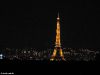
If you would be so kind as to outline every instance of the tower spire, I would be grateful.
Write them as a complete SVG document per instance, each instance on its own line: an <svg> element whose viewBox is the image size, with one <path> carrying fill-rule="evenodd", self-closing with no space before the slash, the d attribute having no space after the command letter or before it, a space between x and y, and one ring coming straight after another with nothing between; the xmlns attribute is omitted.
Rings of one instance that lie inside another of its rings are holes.
<svg viewBox="0 0 100 75"><path fill-rule="evenodd" d="M59 20L60 19L59 15L59 11L58 14L57 19Z"/></svg>

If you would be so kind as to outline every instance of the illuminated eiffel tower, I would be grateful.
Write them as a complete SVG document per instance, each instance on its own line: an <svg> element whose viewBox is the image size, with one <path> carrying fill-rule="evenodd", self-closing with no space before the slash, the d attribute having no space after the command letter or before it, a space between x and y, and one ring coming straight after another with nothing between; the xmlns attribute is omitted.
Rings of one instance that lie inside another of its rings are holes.
<svg viewBox="0 0 100 75"><path fill-rule="evenodd" d="M61 60L65 60L64 57L61 46L60 37L60 19L59 14L58 12L57 23L56 36L55 47L52 55L50 59L51 61L56 60L57 61Z"/></svg>

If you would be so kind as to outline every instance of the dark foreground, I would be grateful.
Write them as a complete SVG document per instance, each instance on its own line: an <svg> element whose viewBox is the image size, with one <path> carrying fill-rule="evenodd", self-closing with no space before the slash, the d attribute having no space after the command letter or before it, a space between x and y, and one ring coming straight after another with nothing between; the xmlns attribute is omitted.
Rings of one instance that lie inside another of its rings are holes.
<svg viewBox="0 0 100 75"><path fill-rule="evenodd" d="M26 75L34 74L32 75L36 74L36 75L40 74L40 75L44 74L48 75L48 74L50 75L54 73L56 73L56 75L59 73L61 73L61 75L77 75L75 74L80 75L91 75L89 74L97 75L98 72L99 74L99 68L98 70L100 62L98 61L91 61L87 62L81 61L75 62L77 61L35 61L31 60L27 61L23 60L24 61L14 60L0 60L0 72L6 72L10 73L8 72L13 72L13 73L18 75L21 74L28 74Z"/></svg>

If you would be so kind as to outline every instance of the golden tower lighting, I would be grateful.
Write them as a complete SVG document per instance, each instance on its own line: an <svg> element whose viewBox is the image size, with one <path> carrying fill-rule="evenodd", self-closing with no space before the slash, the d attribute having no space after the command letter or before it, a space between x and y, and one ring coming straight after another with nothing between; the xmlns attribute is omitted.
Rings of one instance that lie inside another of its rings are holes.
<svg viewBox="0 0 100 75"><path fill-rule="evenodd" d="M60 37L60 19L59 14L58 12L57 23L56 36L55 47L52 55L50 59L51 61L55 60L59 61L57 60L65 60L64 57L61 46Z"/></svg>

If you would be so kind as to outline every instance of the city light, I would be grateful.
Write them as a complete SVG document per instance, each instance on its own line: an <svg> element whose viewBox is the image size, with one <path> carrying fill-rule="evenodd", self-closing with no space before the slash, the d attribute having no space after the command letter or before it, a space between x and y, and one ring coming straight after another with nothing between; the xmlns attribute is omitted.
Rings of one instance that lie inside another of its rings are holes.
<svg viewBox="0 0 100 75"><path fill-rule="evenodd" d="M38 50L40 49L30 48L24 48L20 49L19 47L19 49L13 48L4 48L2 49L3 53L2 55L1 53L0 55L0 59L17 60L15 59L20 60L32 60L39 61L46 60L50 61L48 60L52 61L55 59L51 58L53 59L50 59L52 55L53 49L43 49L45 50L42 49ZM100 54L99 49L95 49L81 48L63 48L63 53L65 62L66 61L95 61L98 54L99 55ZM4 57L3 55L4 55L6 56ZM63 59L63 56L62 57Z"/></svg>
<svg viewBox="0 0 100 75"><path fill-rule="evenodd" d="M0 59L3 59L3 54L0 54Z"/></svg>

